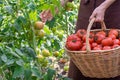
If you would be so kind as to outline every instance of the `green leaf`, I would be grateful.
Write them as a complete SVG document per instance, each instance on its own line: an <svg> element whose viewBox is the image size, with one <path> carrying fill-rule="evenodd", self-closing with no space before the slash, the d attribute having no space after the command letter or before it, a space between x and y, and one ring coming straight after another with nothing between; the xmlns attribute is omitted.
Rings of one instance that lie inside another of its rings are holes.
<svg viewBox="0 0 120 80"><path fill-rule="evenodd" d="M13 64L14 63L14 59L10 60L8 60L6 64L9 65Z"/></svg>
<svg viewBox="0 0 120 80"><path fill-rule="evenodd" d="M35 21L37 21L37 11L33 11L35 12L30 12L29 14L30 20Z"/></svg>
<svg viewBox="0 0 120 80"><path fill-rule="evenodd" d="M4 53L1 57L1 60L6 63L7 61L7 57Z"/></svg>
<svg viewBox="0 0 120 80"><path fill-rule="evenodd" d="M58 40L54 40L54 45L56 49L57 50L61 49L60 41Z"/></svg>
<svg viewBox="0 0 120 80"><path fill-rule="evenodd" d="M14 25L15 29L19 32L20 32L22 28L21 29L21 25L17 22L19 21L15 20Z"/></svg>
<svg viewBox="0 0 120 80"><path fill-rule="evenodd" d="M54 17L51 21L46 23L48 26L49 24L49 28L53 28L54 27L56 22L56 18Z"/></svg>
<svg viewBox="0 0 120 80"><path fill-rule="evenodd" d="M13 55L15 57L19 58L21 57L10 48L11 47L6 46L6 47L9 51L9 53Z"/></svg>
<svg viewBox="0 0 120 80"><path fill-rule="evenodd" d="M3 19L3 17L0 13L0 23Z"/></svg>
<svg viewBox="0 0 120 80"><path fill-rule="evenodd" d="M6 9L4 10L10 14L14 13L13 12L12 6L5 6L4 8Z"/></svg>
<svg viewBox="0 0 120 80"><path fill-rule="evenodd" d="M35 76L39 78L41 78L42 77L40 71L39 72L38 68L34 67L33 66L32 71L33 76Z"/></svg>
<svg viewBox="0 0 120 80"><path fill-rule="evenodd" d="M30 69L26 69L24 73L25 79L26 80L33 80L31 79L32 73Z"/></svg>
<svg viewBox="0 0 120 80"><path fill-rule="evenodd" d="M48 69L48 73L47 71L48 75L48 78L52 80L52 78L56 73L56 71L52 69Z"/></svg>
<svg viewBox="0 0 120 80"><path fill-rule="evenodd" d="M46 24L43 29L44 29L45 33L49 35L51 32L48 26Z"/></svg>
<svg viewBox="0 0 120 80"><path fill-rule="evenodd" d="M34 58L36 57L35 51L31 48L30 47L26 47L26 48L28 55Z"/></svg>
<svg viewBox="0 0 120 80"><path fill-rule="evenodd" d="M32 9L30 10L35 10L36 8L35 4L31 2L32 3L28 4L28 8Z"/></svg>
<svg viewBox="0 0 120 80"><path fill-rule="evenodd" d="M22 26L23 26L27 23L26 19L22 16L20 16L15 20L14 25L15 29L19 32L21 32L22 28Z"/></svg>
<svg viewBox="0 0 120 80"><path fill-rule="evenodd" d="M49 68L46 75L44 76L44 80L53 80L53 77L56 73L56 71L52 69Z"/></svg>
<svg viewBox="0 0 120 80"><path fill-rule="evenodd" d="M20 58L20 56L16 53L12 51L10 53L14 56L18 58Z"/></svg>
<svg viewBox="0 0 120 80"><path fill-rule="evenodd" d="M47 74L44 75L44 80L49 80Z"/></svg>
<svg viewBox="0 0 120 80"><path fill-rule="evenodd" d="M50 9L50 8L49 4L45 4L43 5L38 9L44 10L46 10Z"/></svg>
<svg viewBox="0 0 120 80"><path fill-rule="evenodd" d="M16 67L13 74L13 78L20 78L20 77L24 76L24 68L21 66L22 67L18 66L20 67Z"/></svg>
<svg viewBox="0 0 120 80"><path fill-rule="evenodd" d="M15 50L17 54L18 52L18 55L23 56L25 55L21 52L22 51L16 48Z"/></svg>
<svg viewBox="0 0 120 80"><path fill-rule="evenodd" d="M50 6L50 11L51 11L53 16L55 16L55 6L56 5L52 4Z"/></svg>
<svg viewBox="0 0 120 80"><path fill-rule="evenodd" d="M28 22L26 20L23 16L19 16L17 20L19 23L19 24L24 25Z"/></svg>
<svg viewBox="0 0 120 80"><path fill-rule="evenodd" d="M72 80L72 79L65 77L64 76L63 80Z"/></svg>
<svg viewBox="0 0 120 80"><path fill-rule="evenodd" d="M17 61L16 60L16 64L20 66L23 66L24 65L24 61L21 59Z"/></svg>
<svg viewBox="0 0 120 80"><path fill-rule="evenodd" d="M3 0L1 0L0 3L1 4L3 4Z"/></svg>

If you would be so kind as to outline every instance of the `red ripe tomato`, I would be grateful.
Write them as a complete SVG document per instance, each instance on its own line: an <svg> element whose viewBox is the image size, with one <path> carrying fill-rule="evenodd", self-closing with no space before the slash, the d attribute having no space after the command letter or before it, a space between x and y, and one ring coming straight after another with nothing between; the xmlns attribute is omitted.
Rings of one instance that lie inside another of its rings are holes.
<svg viewBox="0 0 120 80"><path fill-rule="evenodd" d="M90 32L90 37L94 37L96 35L92 32Z"/></svg>
<svg viewBox="0 0 120 80"><path fill-rule="evenodd" d="M105 35L100 34L97 36L95 36L95 40L99 45L101 42L105 37Z"/></svg>
<svg viewBox="0 0 120 80"><path fill-rule="evenodd" d="M86 45L82 47L81 50L82 51L86 51Z"/></svg>
<svg viewBox="0 0 120 80"><path fill-rule="evenodd" d="M94 35L95 34L91 33L90 34L89 40L90 44L94 42ZM85 42L86 42L86 36L85 34L82 38L82 41Z"/></svg>
<svg viewBox="0 0 120 80"><path fill-rule="evenodd" d="M111 48L111 46L105 46L104 45L103 50L110 50Z"/></svg>
<svg viewBox="0 0 120 80"><path fill-rule="evenodd" d="M85 34L86 36L86 30L85 29L81 29L77 31L76 35L80 38L82 38Z"/></svg>
<svg viewBox="0 0 120 80"><path fill-rule="evenodd" d="M97 36L102 35L106 36L106 33L103 31L99 31L101 32L97 32L96 35Z"/></svg>
<svg viewBox="0 0 120 80"><path fill-rule="evenodd" d="M70 50L79 50L82 46L81 40L78 36L74 35L69 35L71 36L68 36L66 43L66 47Z"/></svg>
<svg viewBox="0 0 120 80"><path fill-rule="evenodd" d="M86 46L86 43L83 43L83 46Z"/></svg>
<svg viewBox="0 0 120 80"><path fill-rule="evenodd" d="M109 34L114 34L117 38L118 36L118 31L115 29L111 29L108 34L111 35Z"/></svg>
<svg viewBox="0 0 120 80"><path fill-rule="evenodd" d="M83 43L83 46L86 46L86 43ZM92 48L92 45L90 43L90 48Z"/></svg>
<svg viewBox="0 0 120 80"><path fill-rule="evenodd" d="M120 46L117 44L116 44L112 46L112 48L116 48Z"/></svg>
<svg viewBox="0 0 120 80"><path fill-rule="evenodd" d="M99 47L94 47L93 50L101 50L101 48Z"/></svg>
<svg viewBox="0 0 120 80"><path fill-rule="evenodd" d="M92 48L96 47L98 44L95 42L94 41L91 45Z"/></svg>
<svg viewBox="0 0 120 80"><path fill-rule="evenodd" d="M114 39L113 42L114 46L116 44L120 45L120 43L119 39Z"/></svg>
<svg viewBox="0 0 120 80"><path fill-rule="evenodd" d="M101 43L102 43L103 46L109 46L113 45L113 41L112 38L106 37L108 38L103 39Z"/></svg>
<svg viewBox="0 0 120 80"><path fill-rule="evenodd" d="M116 37L114 34L110 34L107 36L113 39L113 40L117 38Z"/></svg>
<svg viewBox="0 0 120 80"><path fill-rule="evenodd" d="M95 47L99 47L102 51L102 45L100 44Z"/></svg>
<svg viewBox="0 0 120 80"><path fill-rule="evenodd" d="M75 35L77 34L72 34L67 37L67 42L72 40L75 39L79 41L81 41L81 39L77 36Z"/></svg>

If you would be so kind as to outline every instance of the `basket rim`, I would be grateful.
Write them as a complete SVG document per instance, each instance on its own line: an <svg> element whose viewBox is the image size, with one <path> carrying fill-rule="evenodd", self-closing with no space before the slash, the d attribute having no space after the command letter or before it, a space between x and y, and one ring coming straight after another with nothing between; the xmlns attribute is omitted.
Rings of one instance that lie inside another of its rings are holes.
<svg viewBox="0 0 120 80"><path fill-rule="evenodd" d="M103 29L101 29L92 29L89 31L99 31ZM103 31L111 30L111 28L110 29L106 29ZM120 32L120 29L114 29L116 30Z"/></svg>
<svg viewBox="0 0 120 80"><path fill-rule="evenodd" d="M64 47L67 52L75 53L78 54L81 53L81 55L86 55L87 54L87 55L91 55L92 54L93 55L94 53L98 53L99 52L99 53L106 54L105 52L110 52L110 51L114 51L120 49L120 46L113 49L110 49L110 50L91 50L91 52L90 53L87 53L87 51L72 51L67 49L66 47ZM86 53L86 54L83 54L83 53ZM93 54L92 53L93 53Z"/></svg>

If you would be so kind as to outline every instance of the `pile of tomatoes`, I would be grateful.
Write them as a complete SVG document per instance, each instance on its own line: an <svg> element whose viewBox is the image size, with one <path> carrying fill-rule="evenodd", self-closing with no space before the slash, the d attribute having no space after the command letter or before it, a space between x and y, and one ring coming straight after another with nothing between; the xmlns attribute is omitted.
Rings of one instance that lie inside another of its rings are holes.
<svg viewBox="0 0 120 80"><path fill-rule="evenodd" d="M116 29L111 29L111 30L107 32L103 31L96 32L94 33L95 32L90 32L89 41L91 50L109 50L120 46L120 42L119 33ZM85 51L86 49L86 32L87 34L86 30L82 29L79 30L74 34L69 35L66 41L66 45L67 49L74 51L74 50L77 51Z"/></svg>

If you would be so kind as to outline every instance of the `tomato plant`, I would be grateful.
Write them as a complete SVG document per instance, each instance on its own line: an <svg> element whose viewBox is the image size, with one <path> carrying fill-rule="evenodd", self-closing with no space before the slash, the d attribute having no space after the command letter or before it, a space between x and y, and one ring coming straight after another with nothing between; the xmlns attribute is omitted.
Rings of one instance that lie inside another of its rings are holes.
<svg viewBox="0 0 120 80"><path fill-rule="evenodd" d="M65 79L70 80L62 75L64 74L59 73L54 65L58 65L60 59L67 56L64 55L64 47L65 39L70 33L74 32L75 23L77 18L76 16L78 11L77 7L73 7L76 8L70 11L66 11L60 4L60 0L0 0L0 79L5 80L52 80L56 79L63 80ZM48 21L44 24L42 23L39 14L43 11L48 9L50 9L54 17L51 21ZM56 51L60 52L59 53L58 57L54 57L52 53ZM60 13L56 14L55 13L55 8L58 7ZM79 3L79 0L77 0L72 3ZM43 52L42 50L49 50Z"/></svg>

